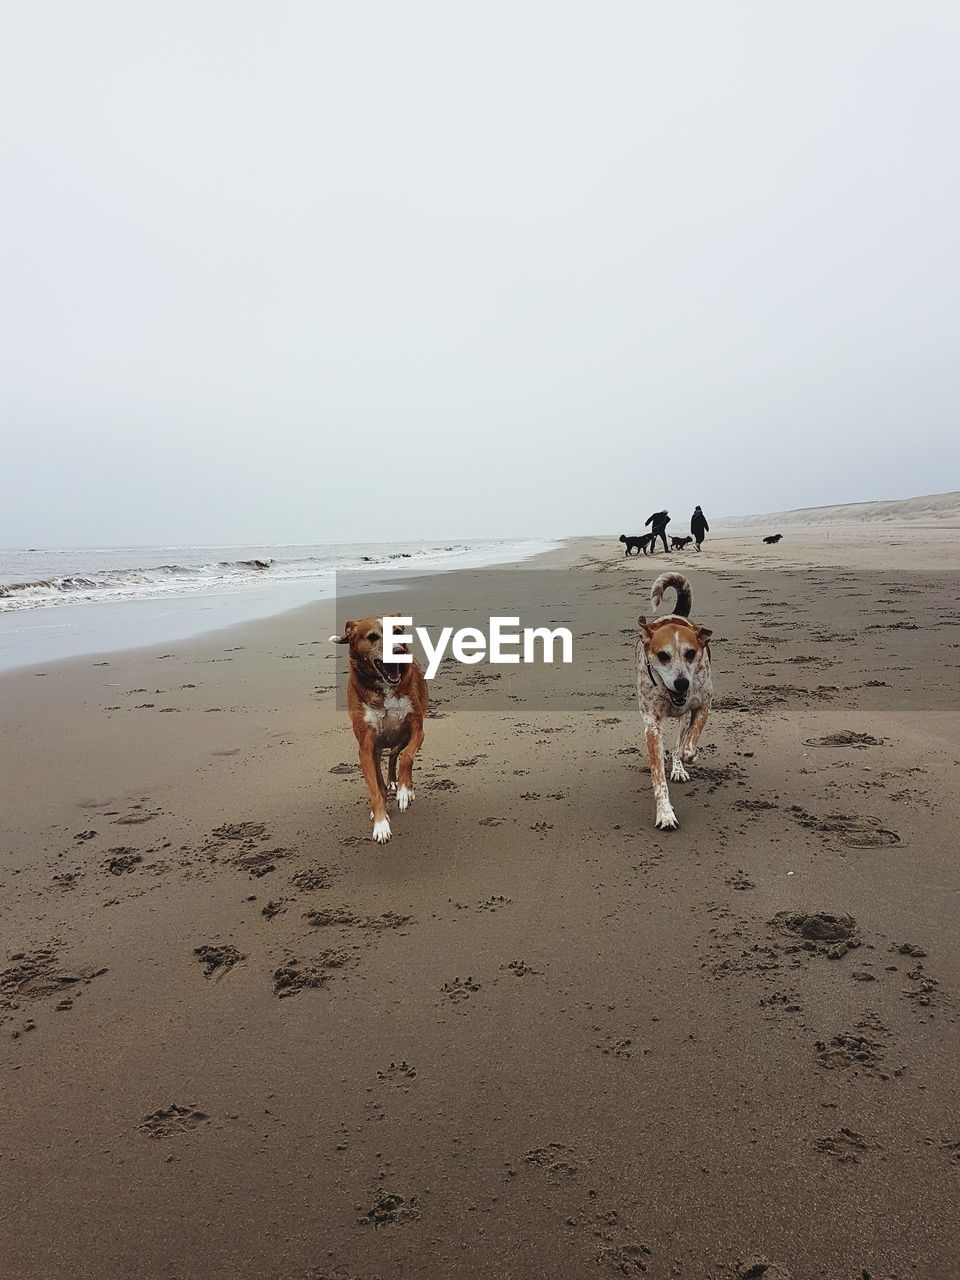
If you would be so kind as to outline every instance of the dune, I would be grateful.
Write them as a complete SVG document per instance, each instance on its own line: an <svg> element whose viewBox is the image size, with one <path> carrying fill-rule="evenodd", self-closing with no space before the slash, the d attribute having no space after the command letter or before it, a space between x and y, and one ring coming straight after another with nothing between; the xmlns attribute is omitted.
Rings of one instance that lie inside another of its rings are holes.
<svg viewBox="0 0 960 1280"><path fill-rule="evenodd" d="M883 522L887 523L912 522L960 523L960 490L899 500L884 500L813 507L770 513L718 518L714 523L719 527L754 527L762 525L821 525L840 522Z"/></svg>

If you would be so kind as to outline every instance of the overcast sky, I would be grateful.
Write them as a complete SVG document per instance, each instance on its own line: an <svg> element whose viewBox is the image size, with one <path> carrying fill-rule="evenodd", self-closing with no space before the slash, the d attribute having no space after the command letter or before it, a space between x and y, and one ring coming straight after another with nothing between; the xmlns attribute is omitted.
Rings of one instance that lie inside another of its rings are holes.
<svg viewBox="0 0 960 1280"><path fill-rule="evenodd" d="M0 33L0 269L1 545L370 540L630 531L660 504L682 517L699 501L710 516L958 489L960 347L960 7L951 1L619 2L236 0L3 0Z"/></svg>

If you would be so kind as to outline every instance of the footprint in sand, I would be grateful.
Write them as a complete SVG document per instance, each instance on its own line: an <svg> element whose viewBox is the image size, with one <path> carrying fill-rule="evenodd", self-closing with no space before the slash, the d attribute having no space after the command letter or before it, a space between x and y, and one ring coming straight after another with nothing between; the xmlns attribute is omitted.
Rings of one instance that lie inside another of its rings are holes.
<svg viewBox="0 0 960 1280"><path fill-rule="evenodd" d="M210 978L215 976L221 977L246 957L234 946L227 944L219 945L205 944L195 948L193 954L197 957L203 968L204 976Z"/></svg>
<svg viewBox="0 0 960 1280"><path fill-rule="evenodd" d="M628 1060L636 1056L642 1056L650 1051L638 1044L632 1036L607 1033L595 1047L605 1056Z"/></svg>
<svg viewBox="0 0 960 1280"><path fill-rule="evenodd" d="M56 994L63 996L71 995L83 984L87 984L107 972L106 967L87 967L66 971L57 968L58 954L53 944L31 952L17 952L10 956L10 964L0 972L0 1014L18 1009L24 1000L40 999Z"/></svg>
<svg viewBox="0 0 960 1280"><path fill-rule="evenodd" d="M524 1153L523 1160L528 1164L540 1168L551 1182L576 1176L578 1167L574 1159L575 1153L573 1148L557 1142L550 1142L546 1146L529 1150Z"/></svg>
<svg viewBox="0 0 960 1280"><path fill-rule="evenodd" d="M837 732L820 738L803 740L803 745L810 747L852 747L863 748L883 745L884 741L869 734L846 730Z"/></svg>
<svg viewBox="0 0 960 1280"><path fill-rule="evenodd" d="M817 1150L831 1157L839 1164L858 1164L861 1155L872 1149L878 1148L879 1144L870 1142L861 1134L851 1128L843 1126L833 1135L827 1135L816 1138L813 1144Z"/></svg>
<svg viewBox="0 0 960 1280"><path fill-rule="evenodd" d="M293 851L281 847L272 849L255 851L241 854L230 860L233 865L245 871L253 878L260 878L275 871L277 861L291 856Z"/></svg>
<svg viewBox="0 0 960 1280"><path fill-rule="evenodd" d="M463 979L456 977L449 983L444 983L441 988L442 993L445 997L454 1002L461 1002L469 999L472 994L478 992L481 988L481 984L475 981L470 975Z"/></svg>
<svg viewBox="0 0 960 1280"><path fill-rule="evenodd" d="M912 985L903 989L903 995L919 1009L924 1009L936 1003L940 985L939 981L926 972L922 963L918 964L907 973L907 978Z"/></svg>
<svg viewBox="0 0 960 1280"><path fill-rule="evenodd" d="M379 1081L401 1088L406 1092L411 1083L415 1082L417 1078L417 1069L404 1059L399 1062L391 1062L385 1071L378 1070L376 1074Z"/></svg>
<svg viewBox="0 0 960 1280"><path fill-rule="evenodd" d="M488 898L478 903L475 909L479 912L494 912L511 903L513 900L502 895L493 895Z"/></svg>
<svg viewBox="0 0 960 1280"><path fill-rule="evenodd" d="M825 955L828 959L839 959L849 950L860 946L862 942L855 918L846 914L834 914L826 912L798 913L780 912L771 921L772 926L799 939L804 950Z"/></svg>
<svg viewBox="0 0 960 1280"><path fill-rule="evenodd" d="M294 958L287 960L275 970L273 987L275 995L279 998L293 997L306 989L322 987L329 979L333 971L348 964L350 958L346 952L335 950L330 950L321 953L314 962L302 962Z"/></svg>
<svg viewBox="0 0 960 1280"><path fill-rule="evenodd" d="M322 908L306 912L304 917L313 927L353 927L378 931L399 928L411 922L413 917L388 911L376 916L364 916L356 914L348 908L342 907Z"/></svg>
<svg viewBox="0 0 960 1280"><path fill-rule="evenodd" d="M169 1107L158 1109L143 1118L136 1128L144 1135L153 1139L161 1139L189 1132L208 1122L210 1117L193 1106L184 1107L172 1103Z"/></svg>
<svg viewBox="0 0 960 1280"><path fill-rule="evenodd" d="M138 864L142 864L143 858L135 848L121 846L109 849L108 852L111 856L108 862L104 865L104 869L110 874L117 876L132 873Z"/></svg>
<svg viewBox="0 0 960 1280"><path fill-rule="evenodd" d="M142 805L136 804L131 807L127 813L114 819L115 825L140 825L151 821L160 816L162 811L158 809L144 809Z"/></svg>
<svg viewBox="0 0 960 1280"><path fill-rule="evenodd" d="M601 1268L622 1276L647 1273L648 1262L652 1255L651 1249L646 1245L629 1242L621 1245L610 1245L601 1249L597 1255L597 1263Z"/></svg>
<svg viewBox="0 0 960 1280"><path fill-rule="evenodd" d="M331 873L328 868L321 866L317 866L310 868L302 868L293 875L290 882L298 891L306 893L322 890L329 887L331 880Z"/></svg>
<svg viewBox="0 0 960 1280"><path fill-rule="evenodd" d="M357 1221L360 1226L372 1226L379 1228L399 1225L419 1219L421 1215L420 1200L414 1196L408 1200L396 1193L388 1193L379 1188L373 1204Z"/></svg>
<svg viewBox="0 0 960 1280"><path fill-rule="evenodd" d="M771 1261L762 1256L755 1255L736 1264L735 1274L738 1280L794 1280L793 1273L782 1265Z"/></svg>
<svg viewBox="0 0 960 1280"><path fill-rule="evenodd" d="M901 836L896 831L883 827L879 820L871 816L834 813L821 817L809 813L800 806L791 806L789 811L800 826L837 838L846 845L857 848L876 848L896 846L903 843Z"/></svg>
<svg viewBox="0 0 960 1280"><path fill-rule="evenodd" d="M821 1067L828 1070L850 1071L854 1075L874 1076L882 1074L880 1070L883 1057L883 1045L855 1032L835 1034L829 1041L817 1041L815 1045L817 1060Z"/></svg>
<svg viewBox="0 0 960 1280"><path fill-rule="evenodd" d="M458 790L458 785L454 780L447 778L441 778L434 781L429 781L425 783L425 789L431 791L453 791Z"/></svg>
<svg viewBox="0 0 960 1280"><path fill-rule="evenodd" d="M754 882L742 871L738 871L731 876L725 878L725 883L730 887L738 891L749 891L756 887Z"/></svg>
<svg viewBox="0 0 960 1280"><path fill-rule="evenodd" d="M213 832L209 843L232 841L245 841L268 838L265 825L261 823L251 822L240 822L238 823L226 823L217 828Z"/></svg>

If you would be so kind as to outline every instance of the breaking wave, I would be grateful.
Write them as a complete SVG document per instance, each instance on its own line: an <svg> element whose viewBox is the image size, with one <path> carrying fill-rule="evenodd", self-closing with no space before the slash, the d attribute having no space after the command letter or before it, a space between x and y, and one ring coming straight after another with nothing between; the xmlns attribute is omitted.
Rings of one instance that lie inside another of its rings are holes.
<svg viewBox="0 0 960 1280"><path fill-rule="evenodd" d="M0 553L0 612L71 604L78 602L205 594L260 584L318 581L337 572L383 566L401 568L408 562L411 569L454 567L465 560L519 558L535 553L531 545L520 542L495 541L479 543L412 545L396 547L326 546L277 548L286 554L274 557L212 558L200 548L153 548L159 561L164 551L176 551L183 558L146 567L123 567L132 548L80 553L67 551ZM87 567L98 562L111 566L93 569ZM215 548L222 553L234 548Z"/></svg>
<svg viewBox="0 0 960 1280"><path fill-rule="evenodd" d="M87 598L97 593L116 594L151 594L142 588L151 584L160 589L180 586L206 579L212 584L227 578L237 579L247 575L259 575L270 570L274 562L266 559L251 559L196 565L164 564L152 567L109 570L0 584L0 601L31 603L52 602L58 596L82 595Z"/></svg>

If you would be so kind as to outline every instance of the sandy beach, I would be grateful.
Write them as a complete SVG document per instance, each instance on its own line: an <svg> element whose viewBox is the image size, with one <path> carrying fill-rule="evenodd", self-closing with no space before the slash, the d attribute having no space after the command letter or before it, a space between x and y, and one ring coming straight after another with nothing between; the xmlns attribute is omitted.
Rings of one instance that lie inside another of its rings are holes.
<svg viewBox="0 0 960 1280"><path fill-rule="evenodd" d="M957 836L960 819L960 527L937 511L921 519L784 526L785 542L767 549L756 527L718 526L701 553L625 559L615 537L578 540L530 565L558 573L557 613L576 635L575 679L550 667L441 669L416 773L417 801L384 848L373 845L353 735L335 694L346 657L325 639L347 612L327 602L173 645L78 659L2 676L0 807L0 1274L15 1280L340 1280L634 1276L696 1280L923 1280L960 1275L960 1066ZM669 565L691 576L695 619L713 628L716 703L690 783L671 787L681 829L656 832L632 683L633 630L654 576ZM524 569L485 572L469 570L415 579L402 608L433 623L470 603L481 612L524 597ZM401 607L379 597L357 613Z"/></svg>

